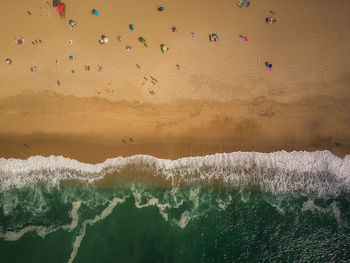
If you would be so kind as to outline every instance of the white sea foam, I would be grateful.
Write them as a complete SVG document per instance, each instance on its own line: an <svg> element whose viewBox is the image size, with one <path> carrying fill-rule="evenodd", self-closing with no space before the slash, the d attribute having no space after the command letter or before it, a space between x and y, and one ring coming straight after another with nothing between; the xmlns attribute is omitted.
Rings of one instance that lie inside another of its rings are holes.
<svg viewBox="0 0 350 263"><path fill-rule="evenodd" d="M318 211L319 212L325 212L325 208L324 210L322 207L315 205L313 200L309 200L305 202L304 203L302 209L303 212L310 210L312 212Z"/></svg>
<svg viewBox="0 0 350 263"><path fill-rule="evenodd" d="M73 244L73 249L68 262L70 263L74 260L76 256L81 243L85 235L87 225L92 225L102 220L112 213L114 207L120 203L125 201L125 199L115 198L114 198L107 207L103 210L101 214L96 216L92 219L85 220L83 223L78 235L77 235Z"/></svg>
<svg viewBox="0 0 350 263"><path fill-rule="evenodd" d="M189 221L192 219L190 215L189 211L186 211L182 213L181 216L180 220L178 222L178 226L181 228L185 228Z"/></svg>
<svg viewBox="0 0 350 263"><path fill-rule="evenodd" d="M60 229L68 229L68 231L72 231L73 230L77 227L79 218L78 213L81 203L81 201L77 201L72 203L72 210L70 211L70 215L72 219L72 220L71 224L57 227L51 227L39 226L33 225L27 226L17 231L7 231L3 233L0 228L0 238L2 238L7 241L14 241L18 240L24 235L29 232L36 232L37 235L43 238L47 235Z"/></svg>
<svg viewBox="0 0 350 263"><path fill-rule="evenodd" d="M152 206L156 206L159 210L159 212L166 222L167 220L168 222L168 215L165 211L167 210L165 209L171 208L170 204L162 204L160 203L158 198L151 197L145 204L141 204L141 193L137 192L138 191L133 191L133 195L135 199L135 206L138 208L142 208Z"/></svg>
<svg viewBox="0 0 350 263"><path fill-rule="evenodd" d="M71 231L77 227L79 218L78 211L81 205L81 201L77 201L72 203L72 210L70 212L70 216L72 219L72 221L70 225L65 227L66 228L70 231Z"/></svg>
<svg viewBox="0 0 350 263"><path fill-rule="evenodd" d="M137 155L125 158L121 157L109 159L102 163L92 165L67 158L52 156L48 157L36 156L24 160L0 158L0 191L15 188L20 188L33 185L37 182L45 182L57 187L62 179L74 179L91 182L101 179L107 172L118 171L130 164L149 167L155 175L161 176L165 179L170 180L175 184L181 180L186 183L219 180L224 183L234 186L238 186L242 184L258 184L264 189L276 193L280 192L301 191L307 193L311 192L321 195L337 194L341 191L350 191L350 155L340 158L327 151L305 152L290 152L282 151L268 154L252 152L237 152L226 154L218 154L201 157L194 157L182 158L174 161L161 159L145 155Z"/></svg>
<svg viewBox="0 0 350 263"><path fill-rule="evenodd" d="M41 226L28 226L18 231L8 231L4 233L0 232L0 238L2 238L6 240L7 241L15 241L19 239L25 234L29 232L35 231L38 236L44 237L48 234L57 230L58 229L48 229L47 227Z"/></svg>

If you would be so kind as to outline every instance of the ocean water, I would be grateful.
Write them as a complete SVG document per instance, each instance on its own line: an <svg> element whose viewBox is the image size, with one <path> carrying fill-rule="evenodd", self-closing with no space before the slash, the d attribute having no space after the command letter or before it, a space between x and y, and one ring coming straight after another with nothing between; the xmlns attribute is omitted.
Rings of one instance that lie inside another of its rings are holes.
<svg viewBox="0 0 350 263"><path fill-rule="evenodd" d="M202 157L183 158L175 161L164 160L142 155L125 158L120 157L107 160L103 163L92 165L61 157L32 157L26 160L10 159L0 159L0 252L1 262L350 262L350 155L340 159L327 151L310 152L242 153L219 154Z"/></svg>

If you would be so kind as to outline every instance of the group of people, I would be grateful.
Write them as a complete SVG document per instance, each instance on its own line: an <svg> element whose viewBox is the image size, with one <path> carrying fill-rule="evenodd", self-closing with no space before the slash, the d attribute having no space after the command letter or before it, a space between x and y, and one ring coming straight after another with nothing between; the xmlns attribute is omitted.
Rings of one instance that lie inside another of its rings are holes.
<svg viewBox="0 0 350 263"><path fill-rule="evenodd" d="M54 0L53 2L54 8L55 6L62 16L61 12L65 12L65 7L63 3L59 0ZM240 8L243 7L250 7L250 1L242 0L238 0L237 4ZM219 39L219 35L216 33L212 33L208 35L211 42L217 42ZM273 24L277 22L277 20L274 16L266 17L265 22L268 24ZM108 39L105 35L101 35L100 39L98 41L100 45L104 45L108 43ZM73 30L77 25L77 21L70 19L67 25ZM169 49L166 44L161 44L160 47L162 53L165 54ZM146 39L141 36L137 39L146 47L148 46ZM20 45L24 43L24 38L22 37L15 40L16 44ZM248 42L248 37L244 35L239 36L241 42ZM266 60L265 65L270 72L272 69L272 64ZM99 12L95 9L91 9L91 15L95 16L99 16ZM164 6L158 6L156 11L160 12L164 11ZM171 32L177 32L177 28L174 24L171 28ZM130 31L134 31L136 27L132 24L129 24ZM38 71L38 66L32 66L30 71ZM6 58L6 64L12 64L12 60L10 58ZM131 50L131 46L127 44L126 48L127 52ZM98 71L101 72L103 68L101 65L98 65ZM71 60L76 59L76 54L73 58L72 54L69 58ZM85 70L89 71L91 66L85 66ZM180 65L176 63L176 68L180 71ZM192 38L195 38L195 33L191 31ZM116 38L121 42L121 37L120 35ZM58 60L56 60L56 65L59 66ZM60 83L57 79L57 85L60 86ZM72 44L72 40L69 40L69 44ZM273 16L274 14L270 9L270 12ZM75 73L75 70L72 70L72 73ZM30 11L28 14L31 15ZM41 43L41 40L38 41Z"/></svg>

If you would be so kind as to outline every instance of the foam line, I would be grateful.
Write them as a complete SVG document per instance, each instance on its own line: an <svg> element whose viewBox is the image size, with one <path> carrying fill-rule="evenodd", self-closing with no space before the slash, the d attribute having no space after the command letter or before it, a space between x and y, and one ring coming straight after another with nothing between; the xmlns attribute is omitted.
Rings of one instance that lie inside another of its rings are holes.
<svg viewBox="0 0 350 263"><path fill-rule="evenodd" d="M340 158L327 151L305 152L289 152L281 151L268 154L252 152L239 152L210 155L202 157L191 157L172 160L159 159L148 155L137 155L129 157L120 157L109 159L102 163L92 165L67 158L52 156L48 157L36 156L24 160L0 158L0 191L15 188L29 187L37 182L44 182L57 187L62 179L76 179L88 182L92 182L101 179L108 172L117 172L128 164L138 165L144 169L150 168L154 175L160 175L166 180L171 180L175 184L184 179L186 183L217 180L233 186L237 186L247 183L257 183L263 188L275 193L293 191L315 192L320 195L337 194L341 191L350 191L350 155Z"/></svg>
<svg viewBox="0 0 350 263"><path fill-rule="evenodd" d="M18 231L8 231L4 233L3 234L0 230L0 238L2 238L7 241L16 241L20 239L23 235L29 232L35 231L38 236L43 237L62 228L63 229L68 229L69 232L73 230L77 227L79 217L78 214L78 209L80 208L81 202L82 201L72 202L72 210L70 211L70 215L72 219L72 221L70 225L65 225L61 227L58 227L50 229L50 228L42 226L28 226Z"/></svg>
<svg viewBox="0 0 350 263"><path fill-rule="evenodd" d="M85 235L87 225L92 225L101 220L102 220L112 213L114 207L120 203L125 201L125 199L115 198L110 202L110 203L102 212L100 215L95 216L95 218L86 220L83 223L78 235L77 235L73 244L73 249L68 262L69 263L73 262L78 252L78 250L83 239Z"/></svg>

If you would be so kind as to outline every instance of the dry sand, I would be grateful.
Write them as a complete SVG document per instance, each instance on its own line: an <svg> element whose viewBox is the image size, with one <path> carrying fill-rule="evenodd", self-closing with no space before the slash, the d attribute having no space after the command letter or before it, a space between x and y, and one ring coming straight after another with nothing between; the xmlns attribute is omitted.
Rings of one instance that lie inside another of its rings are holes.
<svg viewBox="0 0 350 263"><path fill-rule="evenodd" d="M192 1L106 0L96 1L66 0L66 20L60 18L51 2L15 0L3 3L1 35L0 92L0 157L26 158L31 155L61 155L89 162L99 162L109 157L124 156L143 153L166 158L174 158L232 151L321 150L328 149L341 156L350 152L350 2L345 0L277 1L268 0L252 1L250 8L239 8L231 1ZM265 18L270 15L269 10L275 12L277 24L265 24ZM208 41L208 35L215 31L221 38L215 43ZM103 33L110 41L102 47L97 41ZM67 25L70 18L78 22L78 27L71 31ZM170 49L165 55L160 52L160 44L166 44ZM239 42L239 34L248 35L248 43ZM273 63L273 70L269 73L264 65L265 61ZM13 39L24 36L25 44L17 45ZM144 47L137 39L141 36L147 40L148 47ZM89 15L93 7L99 11L99 17ZM129 31L128 24L135 24L135 31ZM156 6L164 6L164 12L157 12ZM10 66L5 61L6 57L14 60ZM30 68L36 64L38 72L31 72ZM31 42L39 39L43 42L33 45ZM99 73L97 65L103 65L103 71ZM67 58L71 55L78 57L72 61ZM170 32L174 24L178 32ZM83 70L85 65L90 66L90 71ZM131 51L126 51L127 44L132 47ZM58 88L57 79L62 84ZM156 95L149 94L152 89ZM120 34L121 42L116 39Z"/></svg>

